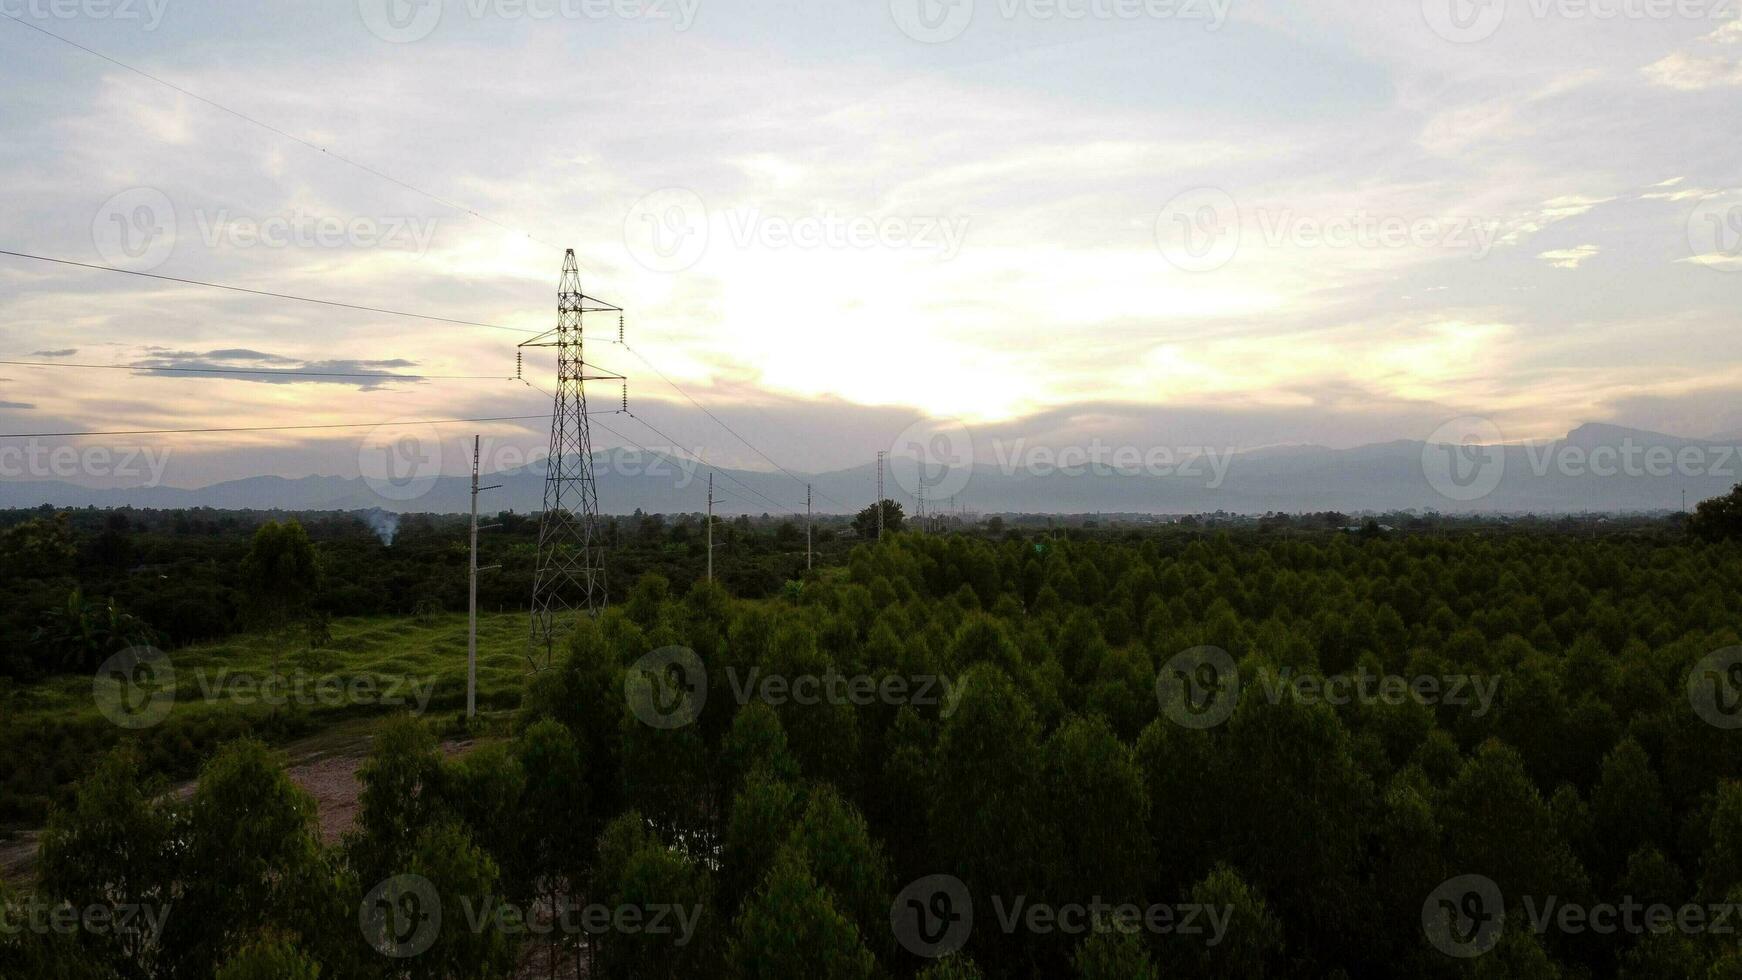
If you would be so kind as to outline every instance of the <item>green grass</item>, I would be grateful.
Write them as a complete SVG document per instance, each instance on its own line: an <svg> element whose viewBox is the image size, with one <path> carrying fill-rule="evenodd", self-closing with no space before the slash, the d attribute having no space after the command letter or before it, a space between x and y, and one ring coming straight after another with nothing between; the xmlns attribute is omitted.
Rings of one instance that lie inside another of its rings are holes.
<svg viewBox="0 0 1742 980"><path fill-rule="evenodd" d="M113 723L99 708L91 675L62 676L24 687L0 688L0 743L10 748L0 755L0 825L39 825L50 803L65 799L71 786L101 754L125 740L138 744L152 769L170 777L188 777L219 742L249 734L278 745L343 725L345 732L398 712L417 711L441 728L462 724L466 698L466 616L459 614L427 618L354 618L332 622L330 643L311 651L299 636L244 635L171 652L174 698L161 722L134 731ZM529 623L525 613L480 614L478 633L478 707L484 727L501 726L518 705L530 669L526 657ZM297 683L280 686L282 703L265 703L257 685L276 675Z"/></svg>

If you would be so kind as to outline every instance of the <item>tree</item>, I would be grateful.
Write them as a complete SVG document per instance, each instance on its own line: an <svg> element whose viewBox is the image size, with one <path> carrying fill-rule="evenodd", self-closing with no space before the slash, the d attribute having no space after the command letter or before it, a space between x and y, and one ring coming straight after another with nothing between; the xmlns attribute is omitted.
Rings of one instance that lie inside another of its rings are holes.
<svg viewBox="0 0 1742 980"><path fill-rule="evenodd" d="M250 550L241 566L240 575L251 617L260 628L281 633L307 612L319 586L320 574L317 556L304 528L295 520L281 524L270 520L257 530ZM274 671L278 664L278 648L274 646Z"/></svg>
<svg viewBox="0 0 1742 980"><path fill-rule="evenodd" d="M841 797L833 787L823 783L813 790L803 816L792 833L790 844L803 855L817 882L830 892L837 907L854 921L862 937L888 937L889 910L893 892L890 886L888 862L877 842L873 839L862 815Z"/></svg>
<svg viewBox="0 0 1742 980"><path fill-rule="evenodd" d="M1159 980L1160 975L1137 933L1098 927L1095 933L1078 947L1074 957L1075 975L1082 980Z"/></svg>
<svg viewBox="0 0 1742 980"><path fill-rule="evenodd" d="M72 807L54 812L41 844L40 875L44 893L79 908L110 904L167 909L175 900L178 868L175 858L176 820L166 808L154 802L165 790L161 783L143 778L144 760L132 746L121 746L106 756L78 789ZM98 950L100 957L115 968L127 963L129 972L153 970L162 952L156 937L120 931L112 934L113 944Z"/></svg>
<svg viewBox="0 0 1742 980"><path fill-rule="evenodd" d="M64 604L50 611L32 637L32 644L49 655L63 671L84 672L94 669L108 656L130 647L150 645L158 640L155 632L142 620L122 610L113 598L100 603L87 600L81 588L75 587L70 591Z"/></svg>
<svg viewBox="0 0 1742 980"><path fill-rule="evenodd" d="M451 813L448 807L447 773L435 738L420 720L401 714L378 728L370 756L357 772L361 787L357 825L345 843L351 865L366 879L377 880L401 873L419 836Z"/></svg>
<svg viewBox="0 0 1742 980"><path fill-rule="evenodd" d="M599 975L633 977L702 976L718 972L712 968L715 950L708 910L713 902L707 870L651 833L641 815L631 809L612 821L601 838L592 891L593 900L614 909L639 909L648 920L659 907L673 912L663 918L663 931L608 932L599 937Z"/></svg>
<svg viewBox="0 0 1742 980"><path fill-rule="evenodd" d="M225 745L203 768L179 834L184 836L185 863L173 916L168 917L164 945L174 956L177 976L209 976L236 948L270 930L311 941L337 936L346 916L322 850L314 800L290 780L275 757L258 740L242 739Z"/></svg>
<svg viewBox="0 0 1742 980"><path fill-rule="evenodd" d="M1742 539L1742 483L1727 495L1700 502L1688 523L1689 532L1707 541L1731 541Z"/></svg>
<svg viewBox="0 0 1742 980"><path fill-rule="evenodd" d="M728 962L734 976L747 980L784 980L800 976L814 980L866 980L876 974L875 957L862 945L857 928L812 876L799 852L789 847L781 852L764 882L739 916L736 934L729 947Z"/></svg>
<svg viewBox="0 0 1742 980"><path fill-rule="evenodd" d="M865 540L875 540L879 535L879 504L872 504L863 509L853 518L852 527L858 537ZM882 516L882 529L885 534L902 531L906 522L901 503L884 498L881 502Z"/></svg>
<svg viewBox="0 0 1742 980"><path fill-rule="evenodd" d="M1054 732L1042 748L1044 797L1051 840L1049 877L1051 893L1057 903L1086 903L1098 896L1116 904L1138 900L1153 863L1148 828L1150 800L1132 750L1113 735L1104 718L1072 718Z"/></svg>
<svg viewBox="0 0 1742 980"><path fill-rule="evenodd" d="M287 939L280 937L271 937L258 940L244 947L217 971L214 980L319 980L321 969L319 965Z"/></svg>

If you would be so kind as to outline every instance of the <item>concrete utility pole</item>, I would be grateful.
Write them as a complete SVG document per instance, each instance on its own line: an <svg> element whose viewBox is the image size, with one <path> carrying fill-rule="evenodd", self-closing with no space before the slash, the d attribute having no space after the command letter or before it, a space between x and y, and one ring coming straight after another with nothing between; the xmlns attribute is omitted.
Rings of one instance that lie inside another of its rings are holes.
<svg viewBox="0 0 1742 980"><path fill-rule="evenodd" d="M812 490L811 485L807 483L807 518L806 533L807 555L807 571L812 570Z"/></svg>
<svg viewBox="0 0 1742 980"><path fill-rule="evenodd" d="M479 569L478 560L478 498L481 491L495 489L500 485L485 487L479 486L480 468L481 438L475 434L474 441L474 454L471 478L471 516L470 520L469 605L467 717L472 719L476 715L477 666L477 586Z"/></svg>
<svg viewBox="0 0 1742 980"><path fill-rule="evenodd" d="M713 507L714 503L713 482L713 474L709 475L707 510L707 577L709 582L713 582Z"/></svg>
<svg viewBox="0 0 1742 980"><path fill-rule="evenodd" d="M876 499L877 535L879 542L883 538L884 526L884 509L882 505L884 498L884 470L886 453L880 451L877 456L877 474Z"/></svg>

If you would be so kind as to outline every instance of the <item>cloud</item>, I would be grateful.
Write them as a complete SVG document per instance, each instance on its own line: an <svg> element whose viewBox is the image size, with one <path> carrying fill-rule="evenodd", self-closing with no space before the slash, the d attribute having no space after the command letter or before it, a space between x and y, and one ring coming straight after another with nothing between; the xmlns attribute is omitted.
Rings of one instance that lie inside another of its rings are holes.
<svg viewBox="0 0 1742 980"><path fill-rule="evenodd" d="M5 401L0 401L0 409L14 409L27 410L34 409L36 406L32 403Z"/></svg>
<svg viewBox="0 0 1742 980"><path fill-rule="evenodd" d="M397 373L403 369L415 367L416 362L401 358L385 359L342 359L306 360L249 349L232 348L207 351L203 354L185 351L163 351L136 363L142 373L160 376L215 379L285 385L308 384L329 384L353 386L366 391L392 384L424 381L419 375ZM380 377L299 377L295 372L317 375L368 374ZM259 367L260 373L231 373Z"/></svg>
<svg viewBox="0 0 1742 980"><path fill-rule="evenodd" d="M43 350L38 350L33 352L32 356L52 358L59 358L75 356L79 353L79 349L72 349Z"/></svg>
<svg viewBox="0 0 1742 980"><path fill-rule="evenodd" d="M1572 270L1578 268L1583 262L1599 253L1601 249L1595 245L1582 245L1573 248L1540 252L1537 257L1549 261L1552 266L1556 268Z"/></svg>
<svg viewBox="0 0 1742 980"><path fill-rule="evenodd" d="M1648 78L1659 85L1680 91L1701 91L1714 88L1742 85L1742 59L1719 53L1703 54L1692 51L1678 51L1642 69ZM1724 46L1742 43L1742 19L1730 23L1700 40L1706 45Z"/></svg>

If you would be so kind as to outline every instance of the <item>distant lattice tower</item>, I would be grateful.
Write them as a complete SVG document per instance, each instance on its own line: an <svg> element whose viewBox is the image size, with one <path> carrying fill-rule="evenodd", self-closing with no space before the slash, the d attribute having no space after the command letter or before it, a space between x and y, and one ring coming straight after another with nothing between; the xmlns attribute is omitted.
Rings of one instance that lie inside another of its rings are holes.
<svg viewBox="0 0 1742 980"><path fill-rule="evenodd" d="M535 670L550 667L555 650L581 614L596 615L607 601L603 527L600 521L585 388L585 381L623 381L622 376L596 370L584 360L583 315L621 309L588 297L582 292L577 261L573 249L566 251L558 296L558 322L556 328L520 345L524 347L554 347L557 353L557 374L531 608L530 659Z"/></svg>

